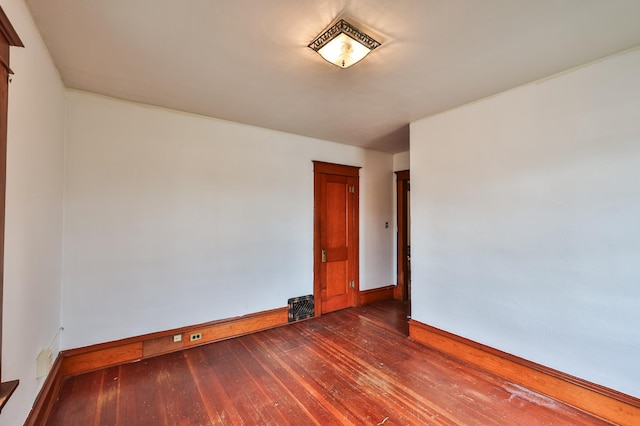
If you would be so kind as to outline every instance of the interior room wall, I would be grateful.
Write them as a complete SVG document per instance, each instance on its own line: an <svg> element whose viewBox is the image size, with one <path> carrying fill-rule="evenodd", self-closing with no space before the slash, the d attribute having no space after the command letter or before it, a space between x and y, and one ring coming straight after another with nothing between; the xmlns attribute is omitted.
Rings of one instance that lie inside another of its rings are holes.
<svg viewBox="0 0 640 426"><path fill-rule="evenodd" d="M361 289L374 288L392 284L393 232L383 224L392 220L391 185L392 155L253 127L71 91L67 94L67 118L64 255L63 346L71 348L286 306L288 298L313 293L313 160L360 166L360 207Z"/></svg>
<svg viewBox="0 0 640 426"><path fill-rule="evenodd" d="M389 179L392 175L393 155L371 150L363 150L364 165L360 172L360 277L360 291L367 290L395 284L396 279L394 270L395 262L394 230L393 225L395 212L393 207L394 201L393 194L394 188Z"/></svg>
<svg viewBox="0 0 640 426"><path fill-rule="evenodd" d="M407 151L399 153L393 155L393 168L394 172L399 171L408 170L410 167L410 151ZM395 180L395 174L394 177Z"/></svg>
<svg viewBox="0 0 640 426"><path fill-rule="evenodd" d="M59 348L57 332L60 325L62 244L64 112L65 108L64 87L24 3L23 1L2 1L1 5L24 44L25 48L10 48L11 69L15 72L9 87L7 169L4 278L2 369L3 381L19 379L20 384L0 415L0 426L22 425L44 380L36 377L36 358L41 350L51 348L55 358Z"/></svg>
<svg viewBox="0 0 640 426"><path fill-rule="evenodd" d="M639 397L640 319L638 278L640 274L640 133L640 50L634 50L411 124L411 142L413 317L417 320L559 370Z"/></svg>

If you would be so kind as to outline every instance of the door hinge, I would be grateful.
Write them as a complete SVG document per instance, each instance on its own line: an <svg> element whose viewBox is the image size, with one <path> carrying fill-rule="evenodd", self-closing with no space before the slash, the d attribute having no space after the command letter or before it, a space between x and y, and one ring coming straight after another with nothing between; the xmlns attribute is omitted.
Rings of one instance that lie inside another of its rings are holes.
<svg viewBox="0 0 640 426"><path fill-rule="evenodd" d="M326 261L326 251L327 250L323 249L321 251L321 261L322 263L326 263L327 259Z"/></svg>
<svg viewBox="0 0 640 426"><path fill-rule="evenodd" d="M349 192L354 194L355 192L355 187L356 186L352 185L350 186L349 187Z"/></svg>
<svg viewBox="0 0 640 426"><path fill-rule="evenodd" d="M352 279L349 283L349 287L353 289L354 287L355 289L355 281L353 280Z"/></svg>

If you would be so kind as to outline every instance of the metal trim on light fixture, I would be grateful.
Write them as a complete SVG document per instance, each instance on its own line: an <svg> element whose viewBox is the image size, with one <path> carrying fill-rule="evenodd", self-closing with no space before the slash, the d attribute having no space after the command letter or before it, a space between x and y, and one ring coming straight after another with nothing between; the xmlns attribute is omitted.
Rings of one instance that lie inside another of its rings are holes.
<svg viewBox="0 0 640 426"><path fill-rule="evenodd" d="M319 53L324 59L342 68L346 68L358 62L373 50L382 44L368 35L362 32L352 25L342 19L322 33L307 46ZM332 48L331 43L338 43L339 46ZM330 54L322 51L331 49ZM352 43L358 43L354 46Z"/></svg>

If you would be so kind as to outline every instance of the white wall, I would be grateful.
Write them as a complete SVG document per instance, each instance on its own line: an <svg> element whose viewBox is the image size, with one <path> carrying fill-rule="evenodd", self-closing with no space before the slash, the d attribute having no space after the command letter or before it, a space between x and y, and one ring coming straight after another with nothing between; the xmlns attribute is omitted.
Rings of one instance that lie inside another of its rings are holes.
<svg viewBox="0 0 640 426"><path fill-rule="evenodd" d="M363 150L363 167L360 171L360 290L367 290L395 284L395 233L393 225L394 221L394 183L392 179L393 155L369 150Z"/></svg>
<svg viewBox="0 0 640 426"><path fill-rule="evenodd" d="M2 1L1 5L26 47L11 49L11 67L15 73L9 88L7 187L6 204L6 218L2 375L3 380L20 379L20 384L0 415L0 426L22 425L44 380L36 378L36 356L51 344L55 358L60 344L55 337L60 324L61 283L64 114L64 88L24 3L17 1Z"/></svg>
<svg viewBox="0 0 640 426"><path fill-rule="evenodd" d="M411 124L411 142L413 317L420 321L640 398L640 218L640 53L636 50Z"/></svg>
<svg viewBox="0 0 640 426"><path fill-rule="evenodd" d="M361 289L373 288L392 284L393 230L384 228L384 221L392 221L391 177L392 155L238 124L129 103L79 92L67 93L67 121L64 254L63 346L70 348L285 306L288 298L313 293L313 160L361 166Z"/></svg>
<svg viewBox="0 0 640 426"><path fill-rule="evenodd" d="M393 155L393 171L402 171L410 169L410 151L406 151L399 153ZM395 174L394 177L395 180Z"/></svg>

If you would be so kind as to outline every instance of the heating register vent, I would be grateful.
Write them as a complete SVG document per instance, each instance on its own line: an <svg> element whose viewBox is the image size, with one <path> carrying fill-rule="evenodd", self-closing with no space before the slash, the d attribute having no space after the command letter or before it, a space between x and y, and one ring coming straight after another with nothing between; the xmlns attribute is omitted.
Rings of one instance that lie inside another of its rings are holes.
<svg viewBox="0 0 640 426"><path fill-rule="evenodd" d="M307 295L288 299L288 322L293 322L313 317L314 315L314 300L313 295Z"/></svg>

